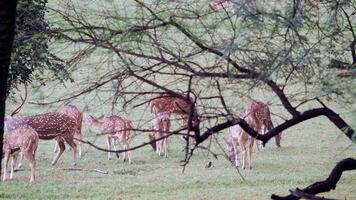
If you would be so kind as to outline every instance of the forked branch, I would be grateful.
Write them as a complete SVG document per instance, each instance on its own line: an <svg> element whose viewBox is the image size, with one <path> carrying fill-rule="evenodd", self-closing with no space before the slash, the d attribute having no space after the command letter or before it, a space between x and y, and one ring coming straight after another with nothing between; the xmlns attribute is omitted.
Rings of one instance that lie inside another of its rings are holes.
<svg viewBox="0 0 356 200"><path fill-rule="evenodd" d="M24 82L25 90L25 92L24 97L20 96L22 102L21 103L11 114L11 116L13 116L20 112L21 109L25 102L26 102L28 94L27 86L27 82Z"/></svg>
<svg viewBox="0 0 356 200"><path fill-rule="evenodd" d="M345 171L356 170L356 159L352 158L349 158L342 160L338 163L337 164L331 172L329 176L326 180L318 182L316 182L301 190L297 188L296 191L299 191L299 193L303 193L307 195L315 195L323 192L327 192L333 189L335 189L337 184L340 179L343 172ZM300 199L300 197L296 197L294 193L296 192L292 192L292 194L282 197L274 194L270 197L274 200L296 200Z"/></svg>

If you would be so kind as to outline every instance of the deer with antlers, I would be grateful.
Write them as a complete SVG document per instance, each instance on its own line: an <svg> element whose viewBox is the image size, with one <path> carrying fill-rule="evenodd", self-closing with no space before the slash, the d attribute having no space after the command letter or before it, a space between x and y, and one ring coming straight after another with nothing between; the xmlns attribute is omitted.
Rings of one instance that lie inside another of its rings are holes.
<svg viewBox="0 0 356 200"><path fill-rule="evenodd" d="M77 139L82 140L82 127L83 115L81 111L74 105L64 105L57 110L58 113L61 113L66 115L70 117L75 120L76 124L76 130L75 128L74 138ZM81 157L83 153L83 145L80 141L76 141L76 142L78 145L79 152L79 156ZM54 152L57 152L58 147L58 143L56 143L54 150Z"/></svg>
<svg viewBox="0 0 356 200"><path fill-rule="evenodd" d="M158 113L152 121L152 128L153 132L149 135L149 140L152 142L149 144L153 144L152 140L153 141L157 141L151 146L155 149L159 156L160 156L163 151L165 155L165 157L168 157L168 139L167 134L169 133L171 124L170 121L170 113L166 112L161 112L163 113Z"/></svg>
<svg viewBox="0 0 356 200"><path fill-rule="evenodd" d="M14 167L16 158L15 158L17 151L20 151L25 157L28 161L31 169L30 182L35 182L35 174L36 164L35 155L38 144L39 138L37 132L32 128L28 126L24 125L13 130L9 132L4 136L3 143L4 164L3 165L3 180L5 181L7 178L7 168L9 159L11 156L11 164L10 169L11 167L10 179L13 179Z"/></svg>
<svg viewBox="0 0 356 200"><path fill-rule="evenodd" d="M96 117L90 116L86 118L85 119L85 123L97 129L100 133L106 137L107 146L109 151L111 151L112 143L113 141L113 146L115 151L116 151L115 142L116 139L120 139L118 140L123 144L125 152L124 153L124 162L126 161L126 157L128 157L128 164L132 164L131 156L131 152L126 150L130 149L129 148L130 130L132 130L132 124L130 120L118 116L100 117ZM112 153L108 152L108 159L111 160L111 154Z"/></svg>

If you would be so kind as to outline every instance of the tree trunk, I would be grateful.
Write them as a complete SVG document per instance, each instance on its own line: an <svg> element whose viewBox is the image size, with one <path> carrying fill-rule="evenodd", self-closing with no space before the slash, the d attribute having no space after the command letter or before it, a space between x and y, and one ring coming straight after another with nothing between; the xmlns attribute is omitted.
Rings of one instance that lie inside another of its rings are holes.
<svg viewBox="0 0 356 200"><path fill-rule="evenodd" d="M1 0L0 3L0 149L2 152L3 144L4 123L5 111L5 104L7 93L7 84L9 68L11 56L11 52L15 31L14 33L15 24L16 10L17 0ZM0 156L0 172L1 170L1 166L2 156Z"/></svg>

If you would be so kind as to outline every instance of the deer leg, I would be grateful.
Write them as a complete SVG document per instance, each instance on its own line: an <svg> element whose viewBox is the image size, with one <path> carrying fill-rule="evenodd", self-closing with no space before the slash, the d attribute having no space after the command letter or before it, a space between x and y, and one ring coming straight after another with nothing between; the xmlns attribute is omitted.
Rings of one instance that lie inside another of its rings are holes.
<svg viewBox="0 0 356 200"><path fill-rule="evenodd" d="M59 152L58 150L57 154L53 160L51 164L53 166L56 164L60 156L61 156L65 149L65 147L63 139L57 139L58 144L59 148Z"/></svg>
<svg viewBox="0 0 356 200"><path fill-rule="evenodd" d="M169 139L168 137L166 141L167 143L167 156L168 158L168 154L169 144Z"/></svg>
<svg viewBox="0 0 356 200"><path fill-rule="evenodd" d="M21 152L19 153L20 157L18 165L16 169L21 169L22 167L23 158L24 158L23 152ZM17 159L17 155L15 161L16 164Z"/></svg>
<svg viewBox="0 0 356 200"><path fill-rule="evenodd" d="M5 151L5 153L3 165L3 180L4 182L7 178L7 168L10 155L10 152L9 151Z"/></svg>
<svg viewBox="0 0 356 200"><path fill-rule="evenodd" d="M130 159L127 151L128 147L128 145L127 140L126 142L125 140L123 145L125 152L124 150L123 162L126 162L126 158L128 157L130 163Z"/></svg>
<svg viewBox="0 0 356 200"><path fill-rule="evenodd" d="M123 162L126 162L126 158L128 157L127 152L127 146L128 145L124 144L124 148L125 152L124 150Z"/></svg>
<svg viewBox="0 0 356 200"><path fill-rule="evenodd" d="M165 154L166 159L168 156L168 138L165 138L164 141L164 146L165 150L164 148Z"/></svg>
<svg viewBox="0 0 356 200"><path fill-rule="evenodd" d="M79 153L79 157L82 157L83 153L84 149L83 151L83 143L79 141L77 141L78 145ZM74 136L77 140L78 139L82 140L82 135L79 133L78 133Z"/></svg>
<svg viewBox="0 0 356 200"><path fill-rule="evenodd" d="M162 148L162 153L164 153L164 156L167 157L167 151L166 153L167 149L166 144L166 139L165 137L162 141L162 146L163 150Z"/></svg>
<svg viewBox="0 0 356 200"><path fill-rule="evenodd" d="M115 144L118 139L115 139L114 137L113 141L113 145L114 151L118 151L119 149L118 150L119 145L119 141L117 146L116 144ZM119 160L120 156L119 153L115 152L116 155Z"/></svg>
<svg viewBox="0 0 356 200"><path fill-rule="evenodd" d="M160 141L156 141L156 153L158 153L159 155L160 149ZM158 133L159 132L155 132L154 135L154 139L157 140L159 138Z"/></svg>
<svg viewBox="0 0 356 200"><path fill-rule="evenodd" d="M247 157L249 165L249 168L251 171L252 167L252 145L248 147L247 150Z"/></svg>
<svg viewBox="0 0 356 200"><path fill-rule="evenodd" d="M162 148L162 140L160 140L159 142L158 140L159 148L158 155L161 156Z"/></svg>
<svg viewBox="0 0 356 200"><path fill-rule="evenodd" d="M54 152L55 154L58 150L58 143L59 142L55 141Z"/></svg>
<svg viewBox="0 0 356 200"><path fill-rule="evenodd" d="M112 146L113 146L113 150L116 151L117 151L117 146L116 148L115 141L116 143L115 139L113 139Z"/></svg>
<svg viewBox="0 0 356 200"><path fill-rule="evenodd" d="M76 160L77 152L77 146L72 137L73 136L69 136L64 138L65 140L72 149L73 151L73 166L76 166L77 158Z"/></svg>
<svg viewBox="0 0 356 200"><path fill-rule="evenodd" d="M183 122L182 120L182 125L183 127L188 126L188 116L184 114L185 115L181 115ZM186 142L186 140L184 135L181 135L180 138L183 142ZM188 131L188 135L191 135L189 133ZM190 136L188 136L185 137L189 137Z"/></svg>
<svg viewBox="0 0 356 200"><path fill-rule="evenodd" d="M126 151L128 158L128 164L131 165L132 164L131 151ZM130 148L128 142L126 145L126 150L128 150Z"/></svg>
<svg viewBox="0 0 356 200"><path fill-rule="evenodd" d="M83 137L82 136L82 120L80 120L79 125L77 129L78 136L77 139L78 137L81 141ZM84 149L83 144L82 142L79 142L80 149L79 154L81 158L83 154L84 153Z"/></svg>
<svg viewBox="0 0 356 200"><path fill-rule="evenodd" d="M260 144L261 143L257 140L256 139L257 150L260 151L262 150Z"/></svg>
<svg viewBox="0 0 356 200"><path fill-rule="evenodd" d="M16 166L18 153L14 153L12 156L13 156L12 163L13 161L14 166ZM22 164L20 161L19 164L17 168L15 169L18 169L22 168ZM20 155L22 155L21 153Z"/></svg>
<svg viewBox="0 0 356 200"><path fill-rule="evenodd" d="M161 139L160 142L160 151L159 156L161 156L161 155L164 151L164 139ZM162 137L162 136L163 135L159 136Z"/></svg>
<svg viewBox="0 0 356 200"><path fill-rule="evenodd" d="M79 156L82 157L84 151L83 147L83 143L81 141L77 141L79 149ZM79 128L76 132L75 138L82 140L82 137L80 129Z"/></svg>
<svg viewBox="0 0 356 200"><path fill-rule="evenodd" d="M126 160L126 155L128 159L128 164L132 165L130 164L132 164L131 153L130 151L126 151L130 148L129 145L129 144L127 140L123 140L125 141L122 141L124 148L125 152L124 150L124 163Z"/></svg>
<svg viewBox="0 0 356 200"><path fill-rule="evenodd" d="M79 156L82 157L84 152L83 144L81 141L79 144ZM81 137L80 139L82 139Z"/></svg>
<svg viewBox="0 0 356 200"><path fill-rule="evenodd" d="M236 144L232 139L232 143L234 152L235 164L235 166L238 167L240 163L239 164L238 158L238 154Z"/></svg>
<svg viewBox="0 0 356 200"><path fill-rule="evenodd" d="M118 150L116 146L115 145L115 140L119 142L118 143L119 145L121 141L122 143L122 138L119 136L117 136L117 138L116 136L114 140L113 138L114 150L117 151ZM126 152L123 152L123 162L126 162ZM125 151L125 144L123 147Z"/></svg>
<svg viewBox="0 0 356 200"><path fill-rule="evenodd" d="M18 154L11 156L10 171L10 179L14 178L13 177L14 171L14 166L16 165L17 155Z"/></svg>
<svg viewBox="0 0 356 200"><path fill-rule="evenodd" d="M160 142L158 141L156 141L156 153L158 153L159 155L160 149Z"/></svg>
<svg viewBox="0 0 356 200"><path fill-rule="evenodd" d="M27 151L25 151L24 154L29 163L31 169L30 182L31 183L33 183L35 180L35 173L36 163L35 158L33 152Z"/></svg>
<svg viewBox="0 0 356 200"><path fill-rule="evenodd" d="M109 150L108 155L108 160L111 160L111 151L110 153L111 149L111 139L107 136L106 135L106 139L108 150Z"/></svg>
<svg viewBox="0 0 356 200"><path fill-rule="evenodd" d="M163 153L164 149L164 141L162 138L160 141L160 147L161 145L160 152L160 157L162 153Z"/></svg>
<svg viewBox="0 0 356 200"><path fill-rule="evenodd" d="M241 147L241 155L242 165L242 169L245 169L246 157L246 151L245 147Z"/></svg>

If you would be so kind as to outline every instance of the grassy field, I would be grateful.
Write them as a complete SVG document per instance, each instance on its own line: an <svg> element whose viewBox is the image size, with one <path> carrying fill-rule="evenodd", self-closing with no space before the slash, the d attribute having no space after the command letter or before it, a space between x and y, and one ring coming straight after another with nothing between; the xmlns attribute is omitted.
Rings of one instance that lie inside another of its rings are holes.
<svg viewBox="0 0 356 200"><path fill-rule="evenodd" d="M130 166L112 155L113 160L107 160L107 154L85 145L85 153L75 168L88 169L97 169L108 172L108 175L90 171L69 171L63 169L72 167L72 153L67 149L55 167L50 165L53 155L54 141L40 141L37 153L37 179L35 184L28 184L30 171L26 161L23 171L16 172L13 179L0 184L0 199L179 199L221 199L254 200L268 199L272 194L287 195L289 189L302 188L320 180L324 180L338 161L351 156L355 157L356 147L336 128L325 118L317 118L286 130L282 136L282 148L274 147L273 141L268 144L266 150L261 153L254 149L252 170L240 170L247 182L244 182L234 167L222 156L217 159L202 150L197 150L183 173L180 161L184 158L183 145L178 137L170 137L169 158L160 157L148 146L144 147L133 152L133 165ZM54 104L50 106L40 106L32 103L53 101L73 91L81 91L100 75L111 72L116 73L120 70L120 66L100 62L114 56L105 52L99 52L93 56L81 62L73 73L74 83L50 83L38 90L32 88L29 92L29 104L25 104L19 115L31 115L56 110L61 104ZM96 91L82 96L72 102L83 110L85 116L89 114L98 115L111 115L111 100L113 89L110 83ZM336 189L323 195L330 198L346 199L351 200L356 198L356 171L344 173ZM123 111L119 100L113 113L131 118L136 128L148 128L150 115L147 110L147 106L142 106L136 109ZM237 114L247 104L247 98L236 100L236 95L234 89L238 90L242 86L230 85L226 91L227 102ZM282 115L286 114L276 106L280 101L270 93L254 92L251 97L271 102L274 106L271 111ZM94 130L90 129L87 125L83 125L83 136L85 140L91 141L100 146L106 147L104 138L96 136ZM334 109L344 117L349 124L355 128L356 118L354 111L346 110L333 105ZM83 48L83 46L71 46L55 44L51 48L56 49L63 57L70 56L74 48ZM147 141L147 133L139 133L131 140L131 147ZM9 100L7 107L7 116L17 104ZM223 137L227 137L227 130L217 135L219 141L223 145ZM179 86L177 82L172 81L168 87L175 89ZM213 151L222 155L222 150L213 145ZM83 3L83 7L98 6L95 4ZM294 85L285 90L298 90ZM212 162L212 168L205 167L208 162ZM57 2L51 1L53 7L57 6ZM208 86L204 92L212 92Z"/></svg>
<svg viewBox="0 0 356 200"><path fill-rule="evenodd" d="M204 151L198 150L183 174L180 162L184 155L179 139L175 137L171 138L170 153L169 158L159 157L149 146L133 152L134 165L130 166L115 157L108 161L106 153L97 151L85 145L85 156L80 159L77 167L85 169L98 169L108 171L108 175L95 172L81 171L66 171L61 169L71 167L72 155L67 149L57 165L53 167L49 165L53 155L53 141L40 141L37 157L37 178L36 183L32 185L28 183L30 171L26 162L24 171L15 172L15 178L0 185L0 198L5 199L139 199L266 199L273 193L286 194L289 189L306 186L318 180L324 179L338 160L351 156L355 156L355 147L348 147L351 142L323 118L320 118L295 127L283 133L282 148L276 148L271 142L265 151L259 152L255 149L253 156L253 170L241 171L247 182L243 182L235 170L222 156L217 160ZM325 196L342 199L356 199L356 172L345 172L336 189ZM105 147L104 139L96 137L93 131L84 126L84 138ZM145 134L141 134L133 139L132 144L140 144L147 138ZM211 160L213 164L211 168L206 169L205 166Z"/></svg>

